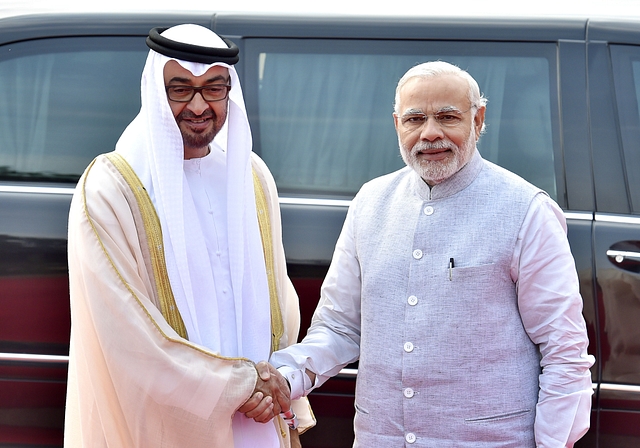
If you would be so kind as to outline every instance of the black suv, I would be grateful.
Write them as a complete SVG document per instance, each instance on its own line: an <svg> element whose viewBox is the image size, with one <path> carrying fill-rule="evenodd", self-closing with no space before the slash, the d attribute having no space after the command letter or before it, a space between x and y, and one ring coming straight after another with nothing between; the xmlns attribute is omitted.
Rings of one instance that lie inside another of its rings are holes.
<svg viewBox="0 0 640 448"><path fill-rule="evenodd" d="M484 157L517 173L548 192L566 212L570 241L580 277L591 352L598 359L592 370L594 394L591 431L578 443L582 447L640 447L640 21L604 19L478 19L282 16L221 13L155 14L33 15L0 19L0 446L61 446L70 324L66 256L66 224L70 199L80 174L95 155L113 150L117 138L139 110L139 81L146 55L145 36L152 27L196 22L232 39L242 49L239 70L252 126L255 150L271 168L281 193L285 246L291 275L301 299L302 336L319 297L319 289L351 198L363 182L403 166L391 117L396 82L407 69L420 62L442 58L471 72L488 98L487 131L478 144ZM357 365L353 365L310 396L319 424L303 436L304 447L347 447L352 445L353 391Z"/></svg>

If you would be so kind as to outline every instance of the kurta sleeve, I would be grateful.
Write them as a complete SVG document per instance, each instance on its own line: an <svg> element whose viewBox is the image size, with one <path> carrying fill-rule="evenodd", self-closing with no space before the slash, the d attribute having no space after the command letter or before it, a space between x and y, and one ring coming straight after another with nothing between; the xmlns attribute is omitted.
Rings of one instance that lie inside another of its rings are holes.
<svg viewBox="0 0 640 448"><path fill-rule="evenodd" d="M167 323L152 301L154 285L145 265L145 257L141 250L140 231L135 225L130 198L126 193L127 186L107 159L100 156L82 177L72 201L69 219L69 267L72 323L65 439L65 446L99 447L104 446L139 447L174 446L204 447L233 446L231 419L238 407L246 401L254 390L257 374L252 361L239 358L224 358L179 336Z"/></svg>
<svg viewBox="0 0 640 448"><path fill-rule="evenodd" d="M339 373L344 366L357 360L359 355L361 313L360 308L361 288L360 267L356 253L354 233L354 217L358 197L356 196L349 210L335 248L331 264L322 286L320 300L314 314L310 328L302 342L274 353L271 358L271 362L285 373L293 369L302 373L307 369L316 374L316 380L310 389L304 389L302 381L297 382L298 386L291 396L305 395Z"/></svg>
<svg viewBox="0 0 640 448"><path fill-rule="evenodd" d="M539 346L542 370L538 403L536 407L535 438L538 447L571 447L589 429L592 388L589 368L594 364L594 357L587 354L588 340L585 322L582 313L582 302L575 265L566 236L566 223L562 212L556 204L540 193L532 203L521 230L512 265L512 276L517 286L519 309L525 329L533 342Z"/></svg>

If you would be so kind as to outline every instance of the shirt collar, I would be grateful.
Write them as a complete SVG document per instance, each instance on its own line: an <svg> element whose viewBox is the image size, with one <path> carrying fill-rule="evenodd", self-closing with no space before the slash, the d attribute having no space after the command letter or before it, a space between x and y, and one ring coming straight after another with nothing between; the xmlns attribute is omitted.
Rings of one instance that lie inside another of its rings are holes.
<svg viewBox="0 0 640 448"><path fill-rule="evenodd" d="M413 181L417 194L425 200L434 200L441 199L452 196L463 190L472 183L482 169L483 164L483 160L476 148L470 161L462 168L452 176L444 181L432 187L430 187L414 170L413 175Z"/></svg>

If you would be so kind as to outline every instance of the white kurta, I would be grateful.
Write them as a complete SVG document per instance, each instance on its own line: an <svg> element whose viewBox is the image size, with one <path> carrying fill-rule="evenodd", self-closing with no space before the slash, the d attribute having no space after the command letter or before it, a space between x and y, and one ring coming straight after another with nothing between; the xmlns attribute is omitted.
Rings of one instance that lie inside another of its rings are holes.
<svg viewBox="0 0 640 448"><path fill-rule="evenodd" d="M167 322L158 307L158 290L169 282L165 275L154 274L149 257L149 236L140 225L141 219L150 210L140 209L128 184L109 159L100 155L81 180L71 205L69 225L69 260L72 326L65 434L65 447L92 447L107 446L130 447L233 447L232 417L253 391L257 377L253 363L247 359L222 357L208 349L180 337ZM275 185L263 163L256 158L252 162L267 194L271 218L277 288L285 331L279 342L283 347L296 341L299 323L297 297L286 274ZM313 425L308 403L294 403L295 412L301 417L301 430ZM282 446L289 446L288 433L280 417L270 422Z"/></svg>

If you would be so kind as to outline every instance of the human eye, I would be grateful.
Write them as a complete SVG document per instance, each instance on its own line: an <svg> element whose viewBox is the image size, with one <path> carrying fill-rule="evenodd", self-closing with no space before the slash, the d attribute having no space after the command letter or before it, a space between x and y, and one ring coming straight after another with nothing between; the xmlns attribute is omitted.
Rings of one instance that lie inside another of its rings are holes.
<svg viewBox="0 0 640 448"><path fill-rule="evenodd" d="M451 112L444 112L436 114L435 119L440 123L444 125L454 126L460 123L462 119L459 115Z"/></svg>
<svg viewBox="0 0 640 448"><path fill-rule="evenodd" d="M222 99L226 97L228 86L224 84L214 84L203 87L203 93L208 101L217 101Z"/></svg>
<svg viewBox="0 0 640 448"><path fill-rule="evenodd" d="M170 92L173 98L185 98L189 97L192 93L193 92L193 88L189 86L173 86L169 87Z"/></svg>
<svg viewBox="0 0 640 448"><path fill-rule="evenodd" d="M422 124L426 120L426 116L423 114L407 114L402 117L402 123L405 125L409 126Z"/></svg>
<svg viewBox="0 0 640 448"><path fill-rule="evenodd" d="M221 93L225 91L226 89L226 85L222 84L214 84L205 87L205 90L211 93Z"/></svg>

